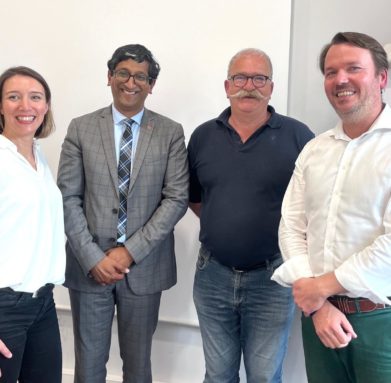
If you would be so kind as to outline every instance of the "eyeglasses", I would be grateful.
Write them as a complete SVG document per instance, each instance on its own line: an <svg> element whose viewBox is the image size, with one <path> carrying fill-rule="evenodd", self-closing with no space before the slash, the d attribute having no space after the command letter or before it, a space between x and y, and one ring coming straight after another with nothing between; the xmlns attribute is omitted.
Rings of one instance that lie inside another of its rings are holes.
<svg viewBox="0 0 391 383"><path fill-rule="evenodd" d="M249 76L242 74L237 74L228 77L228 80L232 80L234 85L241 88L245 86L250 78L252 81L252 83L255 88L261 88L265 86L268 80L272 81L270 77L265 75L259 75Z"/></svg>
<svg viewBox="0 0 391 383"><path fill-rule="evenodd" d="M150 79L150 77L143 73L139 73L133 74L129 73L127 70L121 69L112 72L114 77L122 82L127 82L132 77L135 83L139 84L140 85L145 85Z"/></svg>

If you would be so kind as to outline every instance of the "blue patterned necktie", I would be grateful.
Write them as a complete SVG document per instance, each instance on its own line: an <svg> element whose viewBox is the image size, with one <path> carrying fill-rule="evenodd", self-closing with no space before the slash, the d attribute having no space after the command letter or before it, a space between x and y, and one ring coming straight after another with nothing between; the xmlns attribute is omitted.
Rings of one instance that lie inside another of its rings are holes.
<svg viewBox="0 0 391 383"><path fill-rule="evenodd" d="M127 209L127 198L129 185L131 165L132 143L133 139L132 132L132 126L134 122L131 118L123 121L125 128L121 139L119 156L118 169L119 193L119 198L120 202L118 216L117 238L119 238L126 233Z"/></svg>

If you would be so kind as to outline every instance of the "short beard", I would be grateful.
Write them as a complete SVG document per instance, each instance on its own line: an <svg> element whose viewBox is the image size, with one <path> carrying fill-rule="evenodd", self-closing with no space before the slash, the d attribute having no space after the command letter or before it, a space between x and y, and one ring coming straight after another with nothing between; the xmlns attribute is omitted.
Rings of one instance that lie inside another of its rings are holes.
<svg viewBox="0 0 391 383"><path fill-rule="evenodd" d="M355 124L359 123L369 115L370 115L374 107L375 103L373 99L368 99L370 100L367 100L363 103L355 106L351 109L348 111L344 112L336 111L338 115L341 119L344 122L348 124Z"/></svg>

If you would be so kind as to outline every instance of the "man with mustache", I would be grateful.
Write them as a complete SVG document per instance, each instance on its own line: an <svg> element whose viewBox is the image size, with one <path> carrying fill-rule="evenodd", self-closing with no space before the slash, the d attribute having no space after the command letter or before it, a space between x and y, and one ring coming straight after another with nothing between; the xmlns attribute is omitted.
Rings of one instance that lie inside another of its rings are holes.
<svg viewBox="0 0 391 383"><path fill-rule="evenodd" d="M288 334L294 310L291 291L270 280L273 270L282 263L277 237L282 199L292 173L296 158L303 147L313 136L312 132L299 121L277 114L272 106L268 105L273 89L271 61L267 54L257 49L246 49L237 53L230 61L225 88L230 105L220 116L199 126L192 135L188 147L190 170L190 207L200 219L200 248L194 284L194 300L198 315L203 343L206 365L205 383L239 383L239 369L242 354L244 361L248 383L281 383L283 357L286 353Z"/></svg>
<svg viewBox="0 0 391 383"><path fill-rule="evenodd" d="M324 77L324 89L330 103L340 118L336 126L320 135L308 144L299 156L294 173L284 198L280 231L280 244L285 263L273 274L273 279L284 286L292 286L295 301L304 314L302 318L302 330L308 383L391 382L391 282L391 182L391 109L381 98L387 83L389 65L387 55L381 44L370 36L356 32L340 32L321 51L319 65Z"/></svg>

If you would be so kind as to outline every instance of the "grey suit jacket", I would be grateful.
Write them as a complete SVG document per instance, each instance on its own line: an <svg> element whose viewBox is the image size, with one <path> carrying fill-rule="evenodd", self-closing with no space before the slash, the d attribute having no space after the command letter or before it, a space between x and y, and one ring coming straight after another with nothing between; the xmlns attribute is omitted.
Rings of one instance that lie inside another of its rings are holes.
<svg viewBox="0 0 391 383"><path fill-rule="evenodd" d="M187 157L182 126L166 117L145 109L140 131L129 188L127 207L127 238L125 245L134 260L127 277L132 291L136 294L150 294L167 289L176 283L176 270L173 228L186 211L188 202L188 172ZM117 166L114 143L114 132L111 106L71 120L62 148L58 176L58 185L63 195L65 221L67 261L65 286L82 291L99 291L105 289L88 276L89 271L105 256L104 251L116 245L116 240L119 200Z"/></svg>

